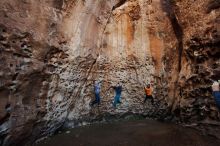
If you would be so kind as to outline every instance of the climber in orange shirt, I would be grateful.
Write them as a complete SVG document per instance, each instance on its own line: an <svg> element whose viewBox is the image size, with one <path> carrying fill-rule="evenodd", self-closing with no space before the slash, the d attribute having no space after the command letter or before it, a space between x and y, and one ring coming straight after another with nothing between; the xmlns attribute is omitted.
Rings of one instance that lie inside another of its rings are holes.
<svg viewBox="0 0 220 146"><path fill-rule="evenodd" d="M152 94L152 89L149 83L145 88L144 86L145 94L145 98L144 103L145 103L147 99L151 99L151 103L153 104L154 102Z"/></svg>

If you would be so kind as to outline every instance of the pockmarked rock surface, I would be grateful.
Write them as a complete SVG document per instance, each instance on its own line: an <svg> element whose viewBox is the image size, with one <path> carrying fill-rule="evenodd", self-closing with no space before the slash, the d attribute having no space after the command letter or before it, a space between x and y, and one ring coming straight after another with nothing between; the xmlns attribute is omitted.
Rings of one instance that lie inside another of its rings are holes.
<svg viewBox="0 0 220 146"><path fill-rule="evenodd" d="M220 16L218 0L127 0L52 0L48 1L32 0L0 0L0 7L0 120L0 145L22 145L26 143L32 143L36 140L53 133L61 127L73 127L97 121L106 121L116 118L124 118L135 115L190 124L195 123L201 128L206 125L205 133L209 132L218 136L217 132L212 129L219 129L219 113L215 105L210 88L212 81L220 78L219 22ZM115 110L112 106L114 91L108 88L119 82L123 83L122 102ZM91 108L89 104L94 98L93 89L93 83L96 79L102 81L101 98L101 105ZM154 89L154 96L155 104L151 106L150 102L143 104L144 93L143 85L151 82Z"/></svg>

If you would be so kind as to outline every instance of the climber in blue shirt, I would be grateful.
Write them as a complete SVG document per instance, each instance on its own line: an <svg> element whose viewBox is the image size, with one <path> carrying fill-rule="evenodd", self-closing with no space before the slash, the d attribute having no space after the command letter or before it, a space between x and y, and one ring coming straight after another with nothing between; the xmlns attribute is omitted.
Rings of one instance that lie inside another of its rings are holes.
<svg viewBox="0 0 220 146"><path fill-rule="evenodd" d="M115 95L113 105L115 108L117 104L122 102L121 101L120 98L121 100L122 86L118 83L117 85L112 88L115 90Z"/></svg>
<svg viewBox="0 0 220 146"><path fill-rule="evenodd" d="M96 104L100 105L100 97L101 85L101 81L94 81L94 87L95 99L91 104L92 107L95 103Z"/></svg>
<svg viewBox="0 0 220 146"><path fill-rule="evenodd" d="M213 95L215 99L216 104L219 110L220 110L220 86L219 88L220 79L217 83L217 81L215 81L212 86Z"/></svg>

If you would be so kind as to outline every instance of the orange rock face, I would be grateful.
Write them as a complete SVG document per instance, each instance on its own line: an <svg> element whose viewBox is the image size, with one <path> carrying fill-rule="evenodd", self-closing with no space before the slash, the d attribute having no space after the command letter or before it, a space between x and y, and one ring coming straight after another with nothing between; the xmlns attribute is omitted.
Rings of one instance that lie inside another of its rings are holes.
<svg viewBox="0 0 220 146"><path fill-rule="evenodd" d="M211 94L210 86L213 80L219 79L219 37L219 3L211 0L201 0L193 1L187 0L178 0L174 1L164 0L110 0L106 1L82 0L75 1L67 0L53 0L49 1L23 0L0 0L0 7L0 111L1 124L0 129L0 145L22 145L26 143L33 143L35 140L54 133L58 129L63 126L72 127L96 121L105 121L114 118L126 118L126 115L138 114L142 117L153 117L159 119L178 121L187 123L198 122L207 122L219 120L217 109ZM97 80L102 81L101 90L101 106L91 108L89 104L94 98L93 82ZM108 88L117 84L119 82L123 85L122 103L115 109L111 106L114 98L114 90ZM154 89L155 106L150 103L143 104L144 96L143 86L147 83L151 83Z"/></svg>

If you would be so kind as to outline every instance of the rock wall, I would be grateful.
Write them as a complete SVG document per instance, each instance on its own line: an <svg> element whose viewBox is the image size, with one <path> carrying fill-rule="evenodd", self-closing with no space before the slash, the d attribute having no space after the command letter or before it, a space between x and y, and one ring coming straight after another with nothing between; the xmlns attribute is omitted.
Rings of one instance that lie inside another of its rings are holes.
<svg viewBox="0 0 220 146"><path fill-rule="evenodd" d="M220 5L219 1L185 1L178 0L170 2L168 0L164 6L164 9L168 8L174 12L169 15L172 26L177 39L176 45L172 45L171 51L175 51L178 52L178 55L174 56L176 63L176 68L169 68L170 63L174 63L171 60L165 59L167 65L168 72L171 71L170 78L167 74L167 79L172 79L177 82L174 82L175 90L168 93L172 93L175 100L171 101L171 108L175 115L181 120L185 122L199 121L203 120L208 119L218 120L220 118L217 116L218 112L213 99L211 90L210 86L212 85L213 80L219 80L219 34L220 36L219 27L219 19L220 13L218 9ZM167 53L166 57L170 57L169 51L164 51ZM173 74L177 74L177 77L173 78ZM172 87L171 82L169 87Z"/></svg>
<svg viewBox="0 0 220 146"><path fill-rule="evenodd" d="M126 118L130 115L134 114L161 119L174 120L184 122L195 122L210 118L214 120L219 120L210 89L211 79L219 79L219 28L218 24L219 14L219 3L208 0L187 1L137 0L53 0L49 1L35 0L19 0L15 2L11 0L0 0L0 54L1 58L0 83L0 122L1 145L22 145L27 142L31 143L40 138L54 133L58 129L63 126L72 127L90 122L111 120L113 118ZM114 91L108 88L118 82L123 84L122 103L115 110L112 106ZM101 99L101 105L90 108L89 103L94 99L93 84L95 80L102 80ZM151 82L154 88L155 106L149 103L143 104L144 93L143 84Z"/></svg>
<svg viewBox="0 0 220 146"><path fill-rule="evenodd" d="M219 77L220 65L219 66L220 52L219 47L220 42L219 38L220 32L220 24L219 26L220 14L219 8L220 6L220 1L207 0L205 1L201 0L193 1L189 1L178 0L174 1L166 1L166 7L168 4L173 11L171 22L172 20L176 27L173 27L178 41L176 45L173 50L179 50L178 60L179 64L176 73L178 76L174 82L175 90L173 90L174 100L172 100L170 108L175 117L182 122L187 123L196 123L201 129L205 129L205 133L211 133L219 138L220 136L217 131L219 130L219 111L216 106L212 96L212 92L211 87L213 80L218 80L220 76ZM169 54L164 56L170 56Z"/></svg>

